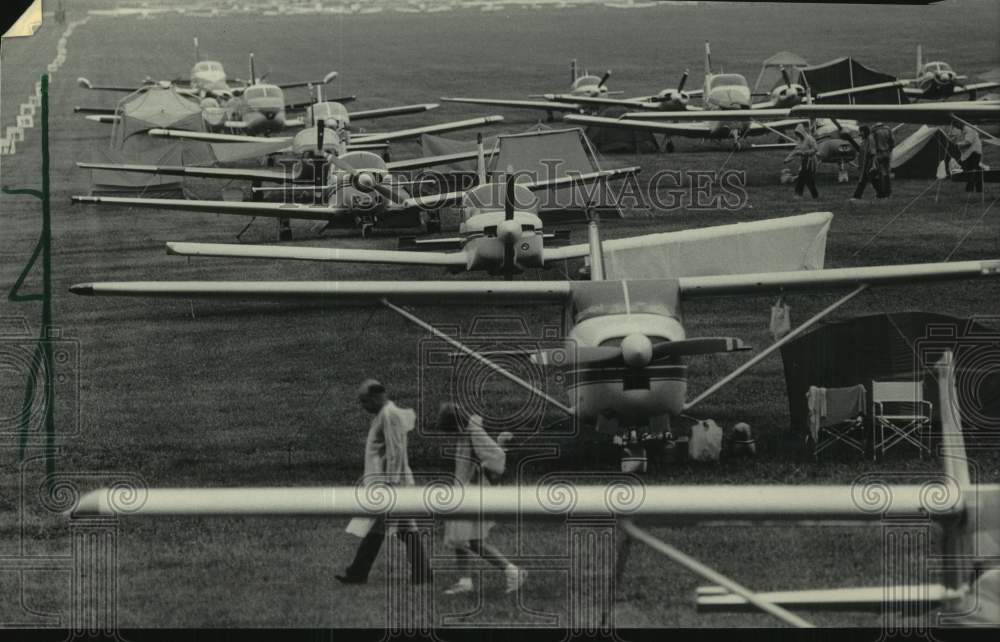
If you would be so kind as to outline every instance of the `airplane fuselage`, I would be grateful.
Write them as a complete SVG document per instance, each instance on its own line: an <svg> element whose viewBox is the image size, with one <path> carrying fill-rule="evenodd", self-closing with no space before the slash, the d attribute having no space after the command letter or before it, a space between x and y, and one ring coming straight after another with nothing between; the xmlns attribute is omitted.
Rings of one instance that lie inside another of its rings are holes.
<svg viewBox="0 0 1000 642"><path fill-rule="evenodd" d="M595 366L579 365L571 368L566 375L566 389L580 419L587 424L598 424L601 417L615 417L620 428L644 426L652 419L666 415L677 416L683 411L687 389L687 367L678 358L637 367L625 365ZM683 327L677 317L640 311L640 313L606 314L579 320L570 332L567 350L620 344L626 337L645 336L654 344L664 341L676 341L686 339Z"/></svg>
<svg viewBox="0 0 1000 642"><path fill-rule="evenodd" d="M917 78L913 80L911 85L922 92L921 98L931 100L938 100L951 97L955 91L958 78L956 74L948 64L940 61L927 62L923 67Z"/></svg>
<svg viewBox="0 0 1000 642"><path fill-rule="evenodd" d="M242 120L244 124L243 130L246 134L256 136L277 134L283 131L285 124L285 101L283 91L275 85L259 84L247 87L237 100L231 101L230 111L233 120Z"/></svg>
<svg viewBox="0 0 1000 642"><path fill-rule="evenodd" d="M460 232L464 237L462 249L467 258L466 270L484 270L491 274L498 274L503 271L505 259L505 250L508 245L513 247L514 271L519 272L529 268L543 268L543 241L542 220L532 211L515 211L512 220L506 220L504 209L478 211L464 219L460 225Z"/></svg>
<svg viewBox="0 0 1000 642"><path fill-rule="evenodd" d="M190 75L190 85L193 90L203 94L229 94L231 91L227 83L227 76L222 64L216 61L200 61L192 67Z"/></svg>

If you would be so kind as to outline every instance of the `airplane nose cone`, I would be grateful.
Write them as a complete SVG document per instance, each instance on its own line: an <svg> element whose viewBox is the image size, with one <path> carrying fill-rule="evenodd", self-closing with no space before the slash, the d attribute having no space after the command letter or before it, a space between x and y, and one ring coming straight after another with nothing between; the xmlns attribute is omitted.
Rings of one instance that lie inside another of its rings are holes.
<svg viewBox="0 0 1000 642"><path fill-rule="evenodd" d="M377 182L376 178L370 172L363 172L356 175L355 183L358 188L364 190L369 190L373 189Z"/></svg>
<svg viewBox="0 0 1000 642"><path fill-rule="evenodd" d="M652 358L652 344L649 338L643 334L632 334L625 337L621 344L622 357L625 363L630 367L638 368L643 367L649 364Z"/></svg>
<svg viewBox="0 0 1000 642"><path fill-rule="evenodd" d="M520 222L513 220L504 220L498 224L497 233L498 239L505 244L511 244L515 243L520 239L522 231Z"/></svg>

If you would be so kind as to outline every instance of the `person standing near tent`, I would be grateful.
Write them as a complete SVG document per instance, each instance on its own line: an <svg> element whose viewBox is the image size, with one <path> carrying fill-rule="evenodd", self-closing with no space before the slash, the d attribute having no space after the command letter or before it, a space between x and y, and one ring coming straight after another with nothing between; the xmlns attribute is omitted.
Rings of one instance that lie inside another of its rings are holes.
<svg viewBox="0 0 1000 642"><path fill-rule="evenodd" d="M463 488L491 486L490 477L498 478L503 472L506 462L506 453L483 429L481 417L475 414L466 418L455 403L441 403L437 423L438 430L455 435L454 470L455 484ZM506 579L506 592L510 593L520 588L525 578L525 571L514 565L494 546L485 541L495 523L480 519L462 520L452 519L445 522L445 543L455 549L462 575L454 586L446 590L445 594L454 595L473 591L473 584L469 569L472 555L476 555L504 571Z"/></svg>
<svg viewBox="0 0 1000 642"><path fill-rule="evenodd" d="M983 192L983 173L980 165L982 157L982 144L980 136L974 128L966 126L964 122L958 120L954 126L960 136L957 143L960 153L960 164L964 172L971 172L966 181L966 192Z"/></svg>
<svg viewBox="0 0 1000 642"><path fill-rule="evenodd" d="M813 199L818 198L818 192L815 183L815 175L817 163L817 143L802 124L798 124L794 131L797 141L796 146L790 154L786 157L784 162L789 163L796 157L801 157L801 168L795 184L795 192L796 198L802 198L804 187L808 188Z"/></svg>
<svg viewBox="0 0 1000 642"><path fill-rule="evenodd" d="M364 410L373 416L366 441L363 485L382 482L395 486L413 486L415 481L408 463L407 434L414 429L416 413L411 409L402 409L389 400L384 386L376 379L367 379L359 386L358 399ZM353 562L342 575L334 575L343 584L362 584L366 582L371 568L381 548L387 532L393 532L404 543L411 570L411 583L420 584L431 581L431 569L415 523L412 519L388 524L385 516L373 517L356 517L348 523L347 532L362 538Z"/></svg>
<svg viewBox="0 0 1000 642"><path fill-rule="evenodd" d="M894 136L891 129L885 123L877 123L872 128L871 133L874 156L874 166L877 172L876 193L877 198L888 198L891 194L891 166L892 152L895 146Z"/></svg>
<svg viewBox="0 0 1000 642"><path fill-rule="evenodd" d="M852 197L851 201L857 201L861 200L869 183L871 183L875 189L877 195L879 192L879 187L872 174L874 161L873 142L870 128L866 125L859 126L859 133L861 137L861 143L858 147L858 154L860 165L859 179Z"/></svg>

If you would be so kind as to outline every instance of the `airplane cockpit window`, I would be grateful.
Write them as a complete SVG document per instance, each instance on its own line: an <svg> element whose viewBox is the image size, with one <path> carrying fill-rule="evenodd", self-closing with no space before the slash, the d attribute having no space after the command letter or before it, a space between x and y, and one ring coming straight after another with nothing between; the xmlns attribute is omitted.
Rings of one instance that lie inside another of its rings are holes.
<svg viewBox="0 0 1000 642"><path fill-rule="evenodd" d="M744 77L738 74L720 74L713 77L710 82L710 89L714 89L720 87L734 86L747 87L747 83Z"/></svg>
<svg viewBox="0 0 1000 642"><path fill-rule="evenodd" d="M346 109L339 103L324 102L313 105L309 109L311 122L315 122L321 119L326 121L329 126L343 127L349 120L349 115Z"/></svg>
<svg viewBox="0 0 1000 642"><path fill-rule="evenodd" d="M941 62L935 62L931 63L928 63L927 68L930 71L936 72L941 71L952 71L951 67L947 63Z"/></svg>
<svg viewBox="0 0 1000 642"><path fill-rule="evenodd" d="M597 85L601 80L599 77L591 75L580 76L573 84L572 87L575 89L584 86L590 86Z"/></svg>
<svg viewBox="0 0 1000 642"><path fill-rule="evenodd" d="M268 97L269 98L279 98L283 95L281 91L278 87L272 86L254 86L247 89L244 95L246 99L250 100Z"/></svg>

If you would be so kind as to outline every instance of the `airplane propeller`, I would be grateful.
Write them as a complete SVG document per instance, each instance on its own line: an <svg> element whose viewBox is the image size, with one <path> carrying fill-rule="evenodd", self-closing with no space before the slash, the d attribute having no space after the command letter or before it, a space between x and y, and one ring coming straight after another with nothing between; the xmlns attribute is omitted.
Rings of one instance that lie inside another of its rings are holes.
<svg viewBox="0 0 1000 642"><path fill-rule="evenodd" d="M515 245L520 237L521 230L520 225L515 222L515 195L516 177L513 172L509 171L506 178L504 206L505 217L503 222L498 226L497 237L504 245L503 271L504 279L509 281L513 279L515 255Z"/></svg>
<svg viewBox="0 0 1000 642"><path fill-rule="evenodd" d="M686 69L683 73L680 80L676 90L679 95L682 92L688 78L689 74L689 70Z"/></svg>
<svg viewBox="0 0 1000 642"><path fill-rule="evenodd" d="M605 86L612 73L611 70L607 70L601 79L597 86L601 88Z"/></svg>

